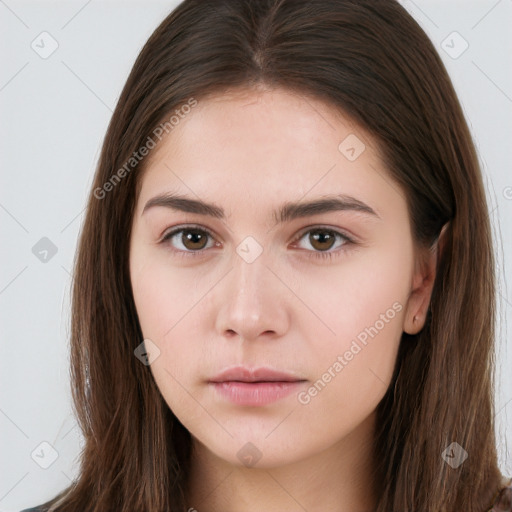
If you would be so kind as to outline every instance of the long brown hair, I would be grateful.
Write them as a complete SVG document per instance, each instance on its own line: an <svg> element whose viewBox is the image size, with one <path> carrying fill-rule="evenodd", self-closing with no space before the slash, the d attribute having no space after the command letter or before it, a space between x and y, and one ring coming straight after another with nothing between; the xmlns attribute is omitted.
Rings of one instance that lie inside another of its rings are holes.
<svg viewBox="0 0 512 512"><path fill-rule="evenodd" d="M72 303L71 369L74 404L85 441L78 480L52 502L56 511L186 511L185 494L192 437L164 402L149 369L134 356L134 350L143 340L133 299L128 265L130 232L141 174L147 159L138 158L140 148L148 145L156 126L182 106L236 88L276 87L325 101L364 127L375 139L389 174L406 194L415 243L424 249L433 246L445 224L444 241L426 323L419 335L402 335L393 382L378 408L375 477L380 489L376 511L485 512L502 483L497 461L493 419L495 281L492 238L483 183L475 148L449 76L427 35L396 0L184 0L155 30L139 55L122 92L107 131L88 204L75 261ZM443 461L442 452L455 441L470 455L456 470Z"/></svg>

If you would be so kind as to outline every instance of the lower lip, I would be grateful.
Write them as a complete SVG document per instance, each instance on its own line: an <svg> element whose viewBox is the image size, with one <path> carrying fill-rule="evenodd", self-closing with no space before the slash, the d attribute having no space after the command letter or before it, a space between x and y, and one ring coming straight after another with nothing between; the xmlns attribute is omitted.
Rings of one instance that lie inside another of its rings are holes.
<svg viewBox="0 0 512 512"><path fill-rule="evenodd" d="M282 381L278 382L254 382L226 381L228 382L211 383L217 391L221 395L237 405L248 406L263 406L277 401L297 391L304 381L300 381L286 382Z"/></svg>

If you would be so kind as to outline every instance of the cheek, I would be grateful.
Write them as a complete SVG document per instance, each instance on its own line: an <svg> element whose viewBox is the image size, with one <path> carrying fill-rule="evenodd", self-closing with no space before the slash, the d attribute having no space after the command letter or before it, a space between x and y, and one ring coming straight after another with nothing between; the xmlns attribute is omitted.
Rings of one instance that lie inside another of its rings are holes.
<svg viewBox="0 0 512 512"><path fill-rule="evenodd" d="M160 343L193 307L196 293L194 284L195 280L190 269L184 269L176 270L166 259L164 253L150 254L143 252L139 254L135 252L132 256L131 265L131 277L134 300L141 328L144 336Z"/></svg>
<svg viewBox="0 0 512 512"><path fill-rule="evenodd" d="M189 290L183 274L172 272L167 268L148 259L132 282L135 305L144 339L150 339L158 348L158 357L151 363L150 368L158 388L171 410L187 417L194 417L194 403L187 391L190 387L191 369L197 368L199 352L192 342L194 335L194 309L193 292Z"/></svg>
<svg viewBox="0 0 512 512"><path fill-rule="evenodd" d="M187 267L178 269L167 262L162 254L152 255L141 251L133 251L131 262L131 275L133 295L138 318L144 339L149 339L158 347L159 355L150 366L156 382L164 397L171 408L184 409L190 408L190 397L183 388L190 389L190 381L195 379L193 368L201 368L204 360L208 361L211 355L208 351L211 347L199 332L201 324L197 319L201 312L203 302L201 298L211 286L213 279L206 276L198 277L198 271Z"/></svg>
<svg viewBox="0 0 512 512"><path fill-rule="evenodd" d="M366 418L373 413L389 387L393 374L402 331L403 304L400 295L372 284L363 280L358 280L360 287L356 296L340 298L337 305L333 303L328 318L337 335L325 335L320 338L311 337L313 341L303 354L310 362L312 372L307 387L296 397L300 407L304 435L314 438L345 435L354 429ZM319 421L309 421L305 418L317 418Z"/></svg>
<svg viewBox="0 0 512 512"><path fill-rule="evenodd" d="M384 250L355 255L335 272L330 273L329 279L323 279L324 287L309 285L309 300L316 305L318 316L329 329L319 329L320 322L315 316L309 315L304 325L312 341L307 351L308 360L315 361L315 377L320 380L317 387L324 395L324 388L332 390L323 397L331 396L333 400L348 400L355 408L360 404L372 403L382 397L391 380L402 333L403 319L410 284L411 254L402 244L402 251ZM321 332L322 336L314 336L314 331ZM350 389L351 397L345 393ZM318 391L311 390L313 395Z"/></svg>
<svg viewBox="0 0 512 512"><path fill-rule="evenodd" d="M387 248L364 249L351 253L338 267L326 267L307 277L302 277L301 293L317 314L308 316L311 326L321 320L332 332L329 338L334 345L354 336L379 320L388 310L393 324L397 324L398 309L403 309L410 290L411 268L411 260L408 256L407 246L400 251ZM402 307L397 306L393 309L394 303L399 303Z"/></svg>

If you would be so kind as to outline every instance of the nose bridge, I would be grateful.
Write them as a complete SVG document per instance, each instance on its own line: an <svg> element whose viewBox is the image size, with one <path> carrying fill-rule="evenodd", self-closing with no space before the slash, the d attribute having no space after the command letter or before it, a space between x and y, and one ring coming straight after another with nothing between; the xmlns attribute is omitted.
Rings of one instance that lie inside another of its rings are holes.
<svg viewBox="0 0 512 512"><path fill-rule="evenodd" d="M238 245L233 256L233 265L232 278L235 282L235 293L238 299L247 300L257 300L261 291L259 289L268 279L269 251L268 247L264 247L264 243L257 240L251 236L246 236Z"/></svg>
<svg viewBox="0 0 512 512"><path fill-rule="evenodd" d="M238 334L244 339L253 339L268 331L278 334L283 332L286 328L287 320L286 306L279 285L279 281L267 267L269 264L267 251L259 251L251 240L246 240L239 245L233 259L233 267L228 277L228 282L220 301L220 310L217 316L217 329L221 335L233 331Z"/></svg>
<svg viewBox="0 0 512 512"><path fill-rule="evenodd" d="M234 266L231 279L235 282L232 291L232 306L234 315L242 317L245 322L252 320L256 322L262 314L262 310L268 302L266 296L269 291L268 276L264 275L270 271L266 268L266 262L267 258L262 254L250 263L238 255L234 259ZM264 290L264 285L267 285L267 291Z"/></svg>

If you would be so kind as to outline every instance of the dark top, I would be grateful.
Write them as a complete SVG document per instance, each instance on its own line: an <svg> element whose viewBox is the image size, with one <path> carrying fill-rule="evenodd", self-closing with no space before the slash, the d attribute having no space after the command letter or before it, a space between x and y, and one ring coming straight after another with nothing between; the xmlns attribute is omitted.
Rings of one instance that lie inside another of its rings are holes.
<svg viewBox="0 0 512 512"><path fill-rule="evenodd" d="M499 491L496 496L493 502L493 506L486 512L512 512L512 479L505 484L506 486ZM40 507L36 507L22 510L21 512L46 512L46 509Z"/></svg>
<svg viewBox="0 0 512 512"><path fill-rule="evenodd" d="M512 512L512 478L504 485L506 485L497 495L493 503L493 506L486 512Z"/></svg>

